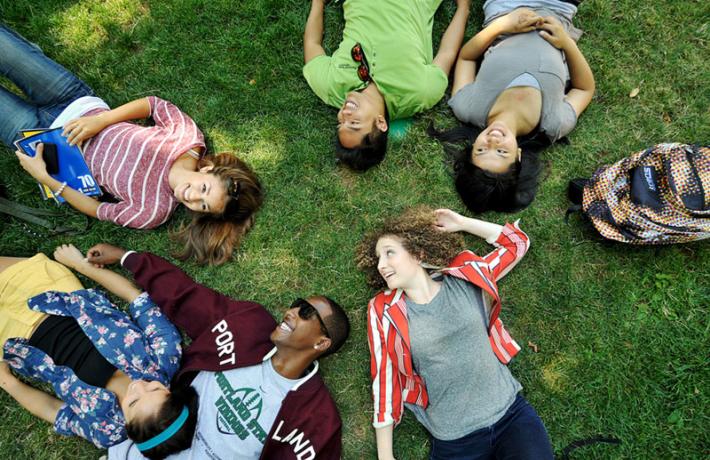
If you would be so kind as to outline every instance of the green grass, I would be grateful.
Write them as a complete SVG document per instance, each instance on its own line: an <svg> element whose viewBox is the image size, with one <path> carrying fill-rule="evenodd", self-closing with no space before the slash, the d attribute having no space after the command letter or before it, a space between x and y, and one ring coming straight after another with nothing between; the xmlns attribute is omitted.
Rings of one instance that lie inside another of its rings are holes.
<svg viewBox="0 0 710 460"><path fill-rule="evenodd" d="M586 31L579 44L595 73L598 93L567 144L546 151L547 172L533 206L515 216L532 239L531 252L502 283L504 318L517 342L538 344L538 354L526 347L511 366L548 428L556 452L578 437L611 433L623 439L621 447L597 446L576 451L575 459L700 459L708 456L708 322L710 250L702 244L657 248L635 248L599 241L577 221L564 225L566 180L591 174L596 167L662 141L708 142L710 138L710 79L707 67L710 8L706 1L649 0L645 2L586 0L578 15L577 25ZM0 17L90 84L112 106L153 93L176 103L202 127L213 151L234 150L254 166L267 188L266 203L235 261L216 269L180 264L199 281L235 297L258 300L276 315L297 296L324 292L348 307L354 325L350 341L338 356L324 361L324 376L342 412L345 459L375 458L365 323L366 303L371 294L353 263L353 249L364 231L407 206L422 203L464 211L454 191L440 146L425 136L424 129L431 120L448 127L456 123L444 101L418 118L403 143L392 146L383 165L361 176L335 166L332 150L335 111L319 102L302 77L301 36L310 3L304 0L143 0L0 0ZM52 435L50 426L29 415L4 394L0 396L0 457L11 459L97 459L101 453L84 441ZM168 226L152 232L130 231L95 221L87 234L74 238L33 239L15 222L4 222L0 235L0 255L29 255L69 241L84 249L101 240L167 255L174 249L166 234L184 215L180 213ZM42 207L34 180L23 174L11 152L0 150L0 167L13 199ZM400 459L425 459L429 444L424 431L409 413L395 433L395 451ZM326 8L326 48L331 52L338 44L343 21L340 7ZM447 0L436 16L435 45L453 12L453 1ZM474 2L467 38L478 29L482 0ZM486 245L469 237L470 245L481 252ZM507 217L493 214L484 217L501 222ZM630 99L629 92L638 86L639 96Z"/></svg>

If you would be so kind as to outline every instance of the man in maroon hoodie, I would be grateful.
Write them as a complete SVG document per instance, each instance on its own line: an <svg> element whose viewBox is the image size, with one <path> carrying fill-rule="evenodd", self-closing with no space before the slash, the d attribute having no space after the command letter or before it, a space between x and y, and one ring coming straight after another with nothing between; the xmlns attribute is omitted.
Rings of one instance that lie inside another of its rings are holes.
<svg viewBox="0 0 710 460"><path fill-rule="evenodd" d="M197 283L176 266L153 254L127 251L104 243L89 249L89 262L102 265L119 262L132 273L137 284L146 291L167 316L191 338L191 344L184 350L181 368L172 385L191 385L198 391L200 403L197 427L191 448L168 458L173 459L279 459L287 460L339 459L341 455L341 421L336 405L319 375L317 358L336 352L349 335L349 324L346 314L338 304L324 296L297 299L286 312L281 322L277 323L262 305L254 302L234 300ZM109 459L142 459L135 445L128 441L109 449Z"/></svg>

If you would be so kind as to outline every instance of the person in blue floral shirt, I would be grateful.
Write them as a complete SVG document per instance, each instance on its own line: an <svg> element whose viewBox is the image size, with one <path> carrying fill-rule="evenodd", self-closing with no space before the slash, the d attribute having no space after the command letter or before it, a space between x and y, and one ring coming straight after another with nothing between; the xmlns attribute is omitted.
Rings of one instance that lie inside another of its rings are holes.
<svg viewBox="0 0 710 460"><path fill-rule="evenodd" d="M173 376L179 368L182 351L180 333L146 294L141 292L129 281L116 273L90 265L76 247L64 244L53 255L64 267L40 254L30 259L0 258L0 339L3 345L4 361L0 366L0 386L30 412L53 424L55 431L64 435L78 435L105 449L130 437L143 448L143 454L149 458L161 458L190 446L196 424L197 396L191 387L172 392L168 387ZM118 310L100 290L74 288L82 286L66 267L72 268L95 281L129 303L128 313ZM11 371L50 384L59 399L23 383ZM24 333L15 320L26 312L11 303L23 298L31 328ZM56 285L57 289L36 294L37 287L44 289ZM6 336L12 330L14 337Z"/></svg>

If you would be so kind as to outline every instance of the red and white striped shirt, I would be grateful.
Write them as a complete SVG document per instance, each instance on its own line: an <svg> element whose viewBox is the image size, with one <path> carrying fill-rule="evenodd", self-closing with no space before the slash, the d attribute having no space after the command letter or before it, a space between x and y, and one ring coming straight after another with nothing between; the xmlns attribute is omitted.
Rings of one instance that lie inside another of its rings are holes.
<svg viewBox="0 0 710 460"><path fill-rule="evenodd" d="M168 183L168 173L175 160L191 149L205 150L204 136L193 120L171 103L151 95L149 101L154 126L142 126L127 122L116 123L107 127L85 144L83 153L90 170L101 187L120 201L116 203L100 203L97 213L99 219L110 221L122 226L141 229L149 229L159 226L168 219L178 204ZM104 110L95 110L88 114L97 114Z"/></svg>
<svg viewBox="0 0 710 460"><path fill-rule="evenodd" d="M370 300L368 308L368 341L371 358L371 376L373 380L374 417L373 425L377 428L400 422L403 414L404 403L416 404L426 408L428 404L428 395L423 381L413 368L410 344L409 327L405 295L402 290L382 291ZM505 329L499 316L501 305L496 282L507 274L522 258L529 248L529 237L515 224L506 224L494 244L498 248L482 258L469 251L464 251L457 255L448 267L442 270L443 274L466 280L481 288L491 300L487 307L489 318L489 339L493 352L502 363L508 364L521 349Z"/></svg>

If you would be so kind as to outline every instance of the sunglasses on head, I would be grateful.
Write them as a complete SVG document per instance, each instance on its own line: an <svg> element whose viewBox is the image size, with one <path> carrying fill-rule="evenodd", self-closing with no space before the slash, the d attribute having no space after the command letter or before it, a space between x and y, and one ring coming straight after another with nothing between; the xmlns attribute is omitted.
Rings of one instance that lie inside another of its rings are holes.
<svg viewBox="0 0 710 460"><path fill-rule="evenodd" d="M317 309L311 304L307 301L301 298L297 298L292 304L290 309L297 308L299 317L304 320L309 320L315 316L318 320L320 324L322 332L327 338L331 338L323 321Z"/></svg>
<svg viewBox="0 0 710 460"><path fill-rule="evenodd" d="M351 50L351 58L359 64L357 71L359 77L361 81L366 82L371 80L369 70L369 65L366 58L361 46L360 43L356 43Z"/></svg>
<svg viewBox="0 0 710 460"><path fill-rule="evenodd" d="M241 183L238 181L230 177L229 182L227 188L227 192L230 197L235 201L237 201L239 197L241 189Z"/></svg>

